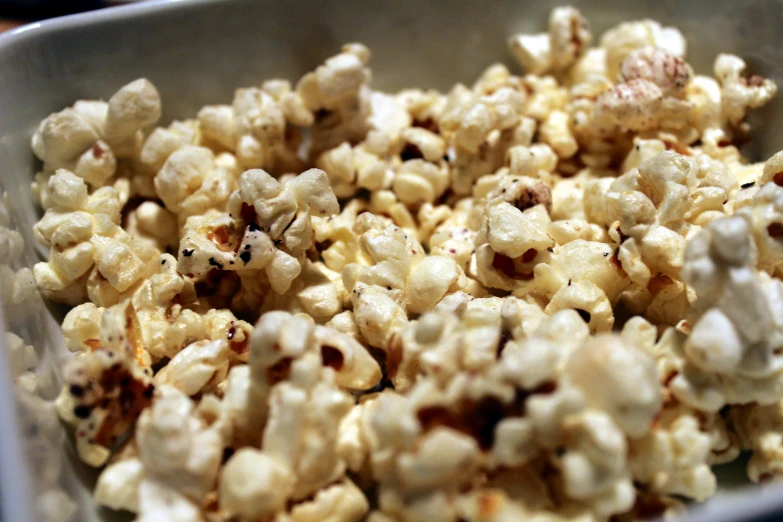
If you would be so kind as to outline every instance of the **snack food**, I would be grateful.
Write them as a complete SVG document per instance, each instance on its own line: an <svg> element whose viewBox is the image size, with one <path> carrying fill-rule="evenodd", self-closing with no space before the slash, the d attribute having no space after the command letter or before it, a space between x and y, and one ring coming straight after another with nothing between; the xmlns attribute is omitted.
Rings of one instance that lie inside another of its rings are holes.
<svg viewBox="0 0 783 522"><path fill-rule="evenodd" d="M775 476L774 439L753 423L754 407L774 409L781 399L781 206L780 158L748 165L734 145L748 130L743 116L775 93L771 81L743 75L743 61L727 55L716 59L716 80L695 75L685 60L685 43L678 31L647 20L623 24L607 32L593 50L588 25L574 8L553 11L548 34L511 39L512 50L530 74L515 77L503 65L490 66L472 88L458 85L448 94L413 89L392 95L370 89L369 50L353 43L293 86L280 80L237 91L233 104L203 108L195 119L155 130L161 99L143 79L124 87L106 103L81 102L44 120L32 143L44 166L35 184L45 214L35 231L52 255L33 270L39 287L48 297L75 305L63 324L68 346L78 353L66 364L66 386L56 404L63 420L74 425L78 452L90 465L105 466L95 492L100 503L137 512L140 520L362 520L479 520L489 517L600 520L643 517L653 507L676 509L674 494L703 501L716 490L710 465L733 458L741 444L759 452L750 477Z"/></svg>

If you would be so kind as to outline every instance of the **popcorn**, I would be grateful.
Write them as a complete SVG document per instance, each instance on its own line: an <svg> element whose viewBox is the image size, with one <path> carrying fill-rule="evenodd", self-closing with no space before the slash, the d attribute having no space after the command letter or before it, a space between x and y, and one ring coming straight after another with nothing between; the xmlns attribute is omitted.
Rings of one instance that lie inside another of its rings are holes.
<svg viewBox="0 0 783 522"><path fill-rule="evenodd" d="M781 467L781 447L780 426L781 420L780 401L765 405L758 404L733 406L729 413L729 418L732 425L740 439L743 449L752 450L753 454L748 464L748 476L754 482L759 482L771 479L775 479L780 475Z"/></svg>
<svg viewBox="0 0 783 522"><path fill-rule="evenodd" d="M138 79L124 86L111 97L108 103L97 101L79 101L71 108L52 114L42 121L32 138L32 147L37 157L44 162L44 170L37 178L39 199L44 208L49 208L50 204L44 187L46 178L59 169L67 169L83 180L93 188L105 186L118 170L118 160L134 158L139 152L143 129L159 121L161 113L161 100L155 87L147 79Z"/></svg>
<svg viewBox="0 0 783 522"><path fill-rule="evenodd" d="M151 272L158 251L137 241L118 226L120 206L115 189L103 187L88 196L86 184L75 175L65 170L60 170L48 180L54 204L34 227L36 238L44 245L50 247L50 261L36 264L33 271L38 287L49 297L71 304L78 304L88 297L97 304L106 306L116 302Z"/></svg>
<svg viewBox="0 0 783 522"><path fill-rule="evenodd" d="M386 93L371 88L370 51L353 42L294 83L278 78L236 90L230 103L205 106L194 117L154 128L162 110L156 89L143 78L125 86L107 102L81 101L43 120L31 143L43 166L32 188L45 213L32 232L50 255L32 271L14 266L24 257L24 243L0 204L0 282L10 324L24 323L38 286L45 296L72 305L61 325L69 355L54 409L75 432L77 454L90 466L104 466L94 493L97 504L133 512L138 520L337 521L620 521L682 514L683 498L703 502L718 490L711 466L735 460L743 448L755 452L747 468L752 481L766 481L779 475L783 285L783 153L752 163L739 152L749 131L746 115L769 101L778 89L771 80L745 75L746 63L731 54L717 57L713 78L697 74L685 59L686 43L680 31L648 19L621 23L594 40L588 23L573 6L552 10L545 33L513 35L507 43L525 73L520 77L498 62L487 67L472 84L458 84L447 91L412 89ZM35 390L36 353L20 336L5 335L19 389ZM70 506L50 480L38 504L40 513L70 515ZM60 464L46 461L40 473L58 477ZM56 447L41 443L42 460Z"/></svg>
<svg viewBox="0 0 783 522"><path fill-rule="evenodd" d="M346 141L338 146L323 152L316 160L316 166L328 173L330 183L338 197L349 197L354 195L358 189L376 190L390 188L394 175L392 165L366 149L362 144L352 147Z"/></svg>
<svg viewBox="0 0 783 522"><path fill-rule="evenodd" d="M215 419L206 412L207 397L197 406L184 394L163 384L158 389L158 398L139 418L135 432L139 458L144 470L144 481L152 480L181 494L195 502L200 502L208 492L214 488L221 460L224 443L231 428L219 418ZM142 504L141 513L145 512Z"/></svg>
<svg viewBox="0 0 783 522"><path fill-rule="evenodd" d="M600 39L600 46L606 50L607 69L610 77L614 77L620 68L624 59L635 50L650 46L657 48L675 57L684 57L686 49L686 43L684 37L675 27L662 27L658 22L647 19L630 22L624 22L604 33Z"/></svg>
<svg viewBox="0 0 783 522"><path fill-rule="evenodd" d="M237 187L237 180L239 173L239 166L233 160L224 165L208 148L195 146L184 146L171 154L153 179L156 195L162 200L169 211L179 216L181 221L192 215L201 215L211 209L220 210L225 209L229 196Z"/></svg>
<svg viewBox="0 0 783 522"><path fill-rule="evenodd" d="M756 257L755 244L750 240L749 223L739 216L714 220L693 239L686 252L684 280L693 287L698 297L689 316L690 334L687 338L675 337L671 355L681 371L672 381L672 391L682 402L707 411L716 411L725 404L755 401L765 404L773 402L780 373L776 361L777 348L783 340L780 319L773 314L781 295L780 281L752 272ZM724 295L732 295L730 302L725 300Z"/></svg>
<svg viewBox="0 0 783 522"><path fill-rule="evenodd" d="M720 54L716 59L714 65L714 73L721 86L721 99L724 116L730 125L737 126L743 121L749 110L760 107L768 102L777 92L777 85L770 80L754 75L747 79L741 76L747 66L740 57L728 54Z"/></svg>
<svg viewBox="0 0 783 522"><path fill-rule="evenodd" d="M560 7L553 10L549 19L549 32L533 35L515 35L509 41L509 45L514 56L527 73L536 74L544 74L551 70L558 71L568 68L579 58L592 39L589 24L579 11L572 7Z"/></svg>
<svg viewBox="0 0 783 522"><path fill-rule="evenodd" d="M213 210L201 216L192 216L185 224L185 233L180 242L179 270L191 277L202 278L212 270L227 271L264 270L272 288L278 294L285 293L302 270L302 261L312 242L312 229L311 216L327 217L337 212L338 206L325 174L317 169L312 169L281 184L262 170L248 170L239 177L239 188L232 193L229 199L229 214Z"/></svg>
<svg viewBox="0 0 783 522"><path fill-rule="evenodd" d="M230 458L221 472L219 501L223 510L230 514L239 516L249 521L271 515L284 508L288 492L293 486L290 473L273 458L261 451L250 448L242 448Z"/></svg>
<svg viewBox="0 0 783 522"><path fill-rule="evenodd" d="M97 349L70 360L64 371L65 386L55 403L59 417L76 428L76 448L81 459L89 465L96 467L103 465L110 455L110 447L130 428L144 408L150 404L155 389L150 381L149 370L144 370L135 362L133 354L105 349Z"/></svg>
<svg viewBox="0 0 783 522"><path fill-rule="evenodd" d="M664 95L676 95L683 92L693 74L691 67L680 57L668 53L660 48L652 47L646 47L632 51L621 63L618 79L623 84L635 79L647 79L659 87Z"/></svg>

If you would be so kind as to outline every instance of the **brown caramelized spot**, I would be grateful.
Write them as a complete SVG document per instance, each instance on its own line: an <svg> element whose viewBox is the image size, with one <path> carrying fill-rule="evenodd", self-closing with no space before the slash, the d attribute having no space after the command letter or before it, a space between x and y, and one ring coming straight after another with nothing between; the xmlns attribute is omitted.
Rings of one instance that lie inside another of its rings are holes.
<svg viewBox="0 0 783 522"><path fill-rule="evenodd" d="M479 515L481 518L488 517L494 517L500 510L502 501L499 494L492 492L482 492L478 498Z"/></svg>
<svg viewBox="0 0 783 522"><path fill-rule="evenodd" d="M468 435L475 439L483 450L488 450L493 447L495 440L495 427L505 418L511 416L520 416L525 414L525 403L530 396L538 394L550 394L556 390L556 382L546 381L531 390L518 390L515 399L511 404L505 405L498 399L494 397L485 397L478 401L463 400L453 411L441 406L425 407L418 411L417 416L424 432L439 426L447 427Z"/></svg>
<svg viewBox="0 0 783 522"><path fill-rule="evenodd" d="M423 408L416 414L424 432L439 426L446 427L470 436L476 440L480 448L485 451L491 449L495 441L495 428L506 415L506 407L499 399L492 397L485 397L478 401L463 401L456 412L440 406L432 406Z"/></svg>
<svg viewBox="0 0 783 522"><path fill-rule="evenodd" d="M771 473L762 473L759 477L759 483L764 484L771 482L774 477L775 476Z"/></svg>
<svg viewBox="0 0 783 522"><path fill-rule="evenodd" d="M614 251L614 252L609 259L609 261L620 274L624 277L627 275L623 267L618 255L619 248Z"/></svg>
<svg viewBox="0 0 783 522"><path fill-rule="evenodd" d="M326 250L332 245L332 241L327 239L328 240L326 240L322 242L316 242L315 244L315 248L318 252L322 252Z"/></svg>
<svg viewBox="0 0 783 522"><path fill-rule="evenodd" d="M242 203L240 213L240 217L243 222L247 224L254 222L256 218L256 214L255 209L253 206L246 203Z"/></svg>
<svg viewBox="0 0 783 522"><path fill-rule="evenodd" d="M692 155L690 149L685 145L679 142L664 141L664 144L667 150L673 150L681 155L688 156Z"/></svg>
<svg viewBox="0 0 783 522"><path fill-rule="evenodd" d="M518 280L523 280L527 281L533 279L533 273L517 273L515 268L514 259L499 253L495 253L492 264L493 268L503 273L507 277ZM527 255L526 251L525 255Z"/></svg>
<svg viewBox="0 0 783 522"><path fill-rule="evenodd" d="M101 341L98 339L88 339L83 342L92 350L96 350L100 348L101 348Z"/></svg>
<svg viewBox="0 0 783 522"><path fill-rule="evenodd" d="M93 147L92 150L93 156L97 159L101 159L105 152L105 151L100 145L96 143Z"/></svg>
<svg viewBox="0 0 783 522"><path fill-rule="evenodd" d="M231 237L227 225L222 225L209 233L208 232L207 239L218 245L218 249L224 252L228 252L233 250L231 243Z"/></svg>
<svg viewBox="0 0 783 522"><path fill-rule="evenodd" d="M286 357L281 359L276 363L267 369L267 379L270 385L272 385L287 379L290 374L290 368L293 360L289 357Z"/></svg>
<svg viewBox="0 0 783 522"><path fill-rule="evenodd" d="M412 143L406 143L401 152L400 153L400 160L405 161L416 159L421 159L425 157L419 147Z"/></svg>
<svg viewBox="0 0 783 522"><path fill-rule="evenodd" d="M344 357L341 351L334 347L326 345L321 346L321 353L323 365L330 367L339 372L342 368L344 364Z"/></svg>
<svg viewBox="0 0 783 522"><path fill-rule="evenodd" d="M671 372L671 373L667 375L663 382L663 387L668 387L670 384L674 379L676 377L680 374L677 370Z"/></svg>
<svg viewBox="0 0 783 522"><path fill-rule="evenodd" d="M229 346L232 351L240 355L249 352L249 338L247 335L244 340L240 341L234 341L229 343Z"/></svg>
<svg viewBox="0 0 783 522"><path fill-rule="evenodd" d="M403 357L402 338L396 333L392 333L387 347L385 362L386 373L388 378L391 379L396 376Z"/></svg>
<svg viewBox="0 0 783 522"><path fill-rule="evenodd" d="M104 391L104 395L114 397L114 400L104 400L102 407L107 410L105 419L96 433L94 438L96 443L103 446L109 445L120 435L127 431L143 410L151 404L154 387L135 379L128 369L119 364L115 364L104 372L99 383Z"/></svg>
<svg viewBox="0 0 783 522"><path fill-rule="evenodd" d="M434 133L439 132L439 127L437 123L431 118L427 118L423 120L414 120L412 124L413 127L418 127L423 128Z"/></svg>
<svg viewBox="0 0 783 522"><path fill-rule="evenodd" d="M767 231L769 235L773 238L777 240L783 239L783 223L778 222L774 222L767 227Z"/></svg>
<svg viewBox="0 0 783 522"><path fill-rule="evenodd" d="M547 210L547 212L551 212L552 206L552 199L550 187L542 183L537 183L529 187L525 187L514 204L516 208L522 211L540 204L543 204Z"/></svg>
<svg viewBox="0 0 783 522"><path fill-rule="evenodd" d="M641 520L649 520L658 519L664 515L668 507L658 496L638 495L633 510L635 517Z"/></svg>
<svg viewBox="0 0 783 522"><path fill-rule="evenodd" d="M537 250L530 248L532 249L528 249L522 256L521 259L522 263L528 263L532 261L533 261L538 253Z"/></svg>
<svg viewBox="0 0 783 522"><path fill-rule="evenodd" d="M776 185L781 186L783 186L783 171L776 173L773 177L773 181Z"/></svg>
<svg viewBox="0 0 783 522"><path fill-rule="evenodd" d="M660 274L650 279L647 286L648 291L654 296L656 295L668 285L673 284L673 280L665 274Z"/></svg>

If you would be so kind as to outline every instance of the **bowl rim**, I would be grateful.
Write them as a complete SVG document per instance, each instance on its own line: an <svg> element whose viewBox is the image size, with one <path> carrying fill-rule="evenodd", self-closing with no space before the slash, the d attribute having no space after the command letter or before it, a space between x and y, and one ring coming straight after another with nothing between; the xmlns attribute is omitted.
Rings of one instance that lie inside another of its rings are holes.
<svg viewBox="0 0 783 522"><path fill-rule="evenodd" d="M28 23L0 33L0 48L22 42L28 38L33 38L47 32L80 28L91 24L130 18L142 17L170 10L192 7L196 8L208 4L216 4L232 0L144 0L144 1L128 3L89 11L56 17Z"/></svg>

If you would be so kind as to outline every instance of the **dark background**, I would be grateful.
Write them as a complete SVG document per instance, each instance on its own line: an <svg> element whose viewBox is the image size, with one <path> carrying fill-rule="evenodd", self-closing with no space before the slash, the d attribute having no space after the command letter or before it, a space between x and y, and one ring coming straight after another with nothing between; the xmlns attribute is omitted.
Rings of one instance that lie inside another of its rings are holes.
<svg viewBox="0 0 783 522"><path fill-rule="evenodd" d="M129 1L115 0L0 0L0 32L4 31L23 24L53 17L83 12L121 4Z"/></svg>

